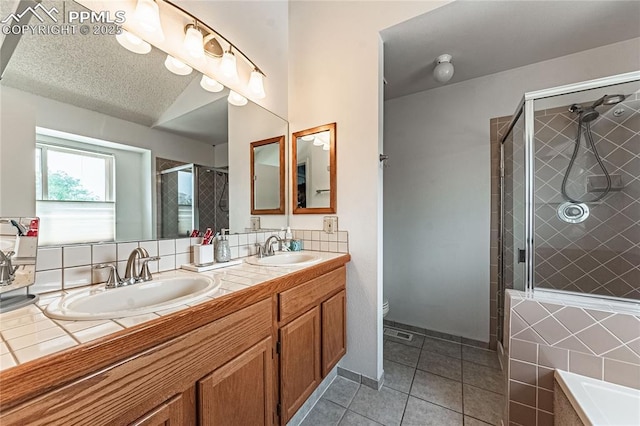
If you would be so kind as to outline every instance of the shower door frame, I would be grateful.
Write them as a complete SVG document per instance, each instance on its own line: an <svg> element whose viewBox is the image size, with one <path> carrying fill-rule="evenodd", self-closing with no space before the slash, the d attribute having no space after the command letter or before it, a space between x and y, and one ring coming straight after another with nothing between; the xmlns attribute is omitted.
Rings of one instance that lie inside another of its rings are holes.
<svg viewBox="0 0 640 426"><path fill-rule="evenodd" d="M506 139L512 131L520 115L524 113L524 139L525 159L524 163L525 171L525 284L526 291L531 291L535 288L534 275L534 203L535 141L534 137L535 127L534 115L535 111L535 101L546 98L627 83L640 81L640 71L631 72L547 89L529 92L525 93L518 106L511 120L507 131L501 140L501 152ZM501 198L500 215L502 220L503 213L502 192L501 188ZM591 295L586 293L583 295L601 298L606 296L598 295ZM499 288L504 292L504 283L500 283ZM502 251L502 241L500 241L500 251ZM501 267L504 260L501 260ZM620 298L613 299L626 300Z"/></svg>
<svg viewBox="0 0 640 426"><path fill-rule="evenodd" d="M546 98L627 83L640 81L640 70L632 72L560 86L542 90L526 92L520 101L505 133L500 142L500 209L499 213L500 221L498 246L499 258L498 265L500 273L499 274L497 305L497 340L501 343L503 339L502 332L503 327L501 323L504 317L504 294L506 290L504 279L504 255L503 242L504 234L503 230L504 222L504 143L512 132L520 116L524 113L524 136L525 212L525 259L524 266L525 292L531 292L535 289L534 274L535 267L534 254L534 217L535 201L534 197L535 167L535 101ZM580 295L591 297L606 298L628 301L627 299L585 293ZM542 289L546 291L558 291L551 289Z"/></svg>

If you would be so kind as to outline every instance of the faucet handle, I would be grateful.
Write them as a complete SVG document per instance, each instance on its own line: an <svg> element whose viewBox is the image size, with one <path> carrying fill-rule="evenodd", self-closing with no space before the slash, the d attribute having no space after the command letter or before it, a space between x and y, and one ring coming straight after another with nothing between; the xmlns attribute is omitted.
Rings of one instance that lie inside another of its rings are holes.
<svg viewBox="0 0 640 426"><path fill-rule="evenodd" d="M141 281L151 281L153 277L148 267L148 262L153 261L159 261L161 256L149 256L138 259L141 263L141 267L139 277Z"/></svg>
<svg viewBox="0 0 640 426"><path fill-rule="evenodd" d="M105 288L110 289L118 287L122 285L122 281L117 270L116 266L112 264L98 264L93 266L94 269L98 269L111 268L105 287Z"/></svg>

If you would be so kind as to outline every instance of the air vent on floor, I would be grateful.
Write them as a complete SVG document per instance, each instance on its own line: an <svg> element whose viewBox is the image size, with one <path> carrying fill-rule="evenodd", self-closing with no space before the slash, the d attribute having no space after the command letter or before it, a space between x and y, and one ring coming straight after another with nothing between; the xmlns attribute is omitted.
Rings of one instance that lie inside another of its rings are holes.
<svg viewBox="0 0 640 426"><path fill-rule="evenodd" d="M414 336L413 334L406 332L393 329L385 328L384 331L384 335L404 340L408 341L412 341Z"/></svg>

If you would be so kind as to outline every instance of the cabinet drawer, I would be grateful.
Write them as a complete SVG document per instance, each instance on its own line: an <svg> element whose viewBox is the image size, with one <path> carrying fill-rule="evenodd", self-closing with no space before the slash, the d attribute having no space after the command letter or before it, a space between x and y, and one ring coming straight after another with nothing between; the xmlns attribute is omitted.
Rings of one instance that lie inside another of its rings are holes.
<svg viewBox="0 0 640 426"><path fill-rule="evenodd" d="M279 321L284 322L289 321L310 308L317 305L333 294L345 288L346 280L346 268L343 266L337 269L289 290L287 290L279 294Z"/></svg>

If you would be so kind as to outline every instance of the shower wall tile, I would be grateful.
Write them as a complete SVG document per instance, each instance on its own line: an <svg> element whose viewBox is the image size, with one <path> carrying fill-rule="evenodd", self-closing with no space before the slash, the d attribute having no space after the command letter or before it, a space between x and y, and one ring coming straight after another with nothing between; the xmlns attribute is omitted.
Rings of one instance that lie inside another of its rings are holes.
<svg viewBox="0 0 640 426"><path fill-rule="evenodd" d="M530 423L541 426L553 418L552 392L554 388L554 370L559 369L630 387L640 389L640 310L637 305L621 302L586 299L580 296L533 294L508 289L506 295L507 317L509 321L507 328L509 332L504 346L509 360L507 374L509 386L508 395L509 421L520 423L525 412L537 421ZM543 332L539 334L535 330L542 324L546 324L550 319L559 331L550 337ZM568 335L565 339L554 343L557 335Z"/></svg>
<svg viewBox="0 0 640 426"><path fill-rule="evenodd" d="M577 117L563 108L537 112L535 119L535 235L536 239L535 260L535 286L627 298L640 298L640 187L640 114L635 95L613 108L601 108L601 116L590 124L595 144L609 173L620 177L622 186L605 197L602 202L588 203L591 215L581 224L569 224L560 220L556 213L559 205L565 202L560 190L563 178L573 152L578 126ZM573 199L592 199L600 193L587 191L587 176L603 175L591 149L587 149L583 133L581 149L567 183L567 191ZM613 111L620 106L626 110L625 114L615 118Z"/></svg>

